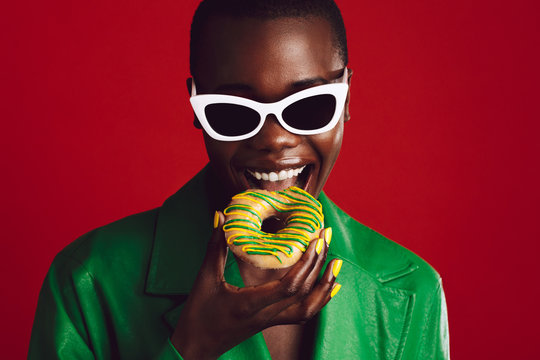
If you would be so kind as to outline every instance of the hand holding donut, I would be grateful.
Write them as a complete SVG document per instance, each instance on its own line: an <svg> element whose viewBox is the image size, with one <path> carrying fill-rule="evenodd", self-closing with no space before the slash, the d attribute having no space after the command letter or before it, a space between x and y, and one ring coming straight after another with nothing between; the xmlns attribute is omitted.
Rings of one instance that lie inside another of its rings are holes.
<svg viewBox="0 0 540 360"><path fill-rule="evenodd" d="M334 282L341 263L334 259L326 268L321 280L317 282L317 278L325 262L330 238L322 236L320 240L312 241L298 262L280 279L256 286L239 288L226 283L224 277L224 269L227 253L227 246L223 231L224 215L216 211L215 227L208 246L206 255L192 290L185 304L174 332L171 338L172 343L184 359L215 359L228 350L265 328L281 324L303 323L314 317L339 289L340 285ZM332 236L330 230L322 233Z"/></svg>

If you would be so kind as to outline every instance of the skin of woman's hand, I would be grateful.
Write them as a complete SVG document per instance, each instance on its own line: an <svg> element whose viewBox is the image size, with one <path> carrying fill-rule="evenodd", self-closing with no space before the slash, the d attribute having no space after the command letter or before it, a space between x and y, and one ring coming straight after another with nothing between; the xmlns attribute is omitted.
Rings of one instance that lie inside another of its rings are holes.
<svg viewBox="0 0 540 360"><path fill-rule="evenodd" d="M219 221L208 244L206 255L191 292L185 304L171 339L172 343L184 359L215 359L225 352L258 332L275 325L305 323L316 314L328 303L335 281L332 271L333 261L327 267L320 281L316 281L325 261L328 249L327 241L322 241L323 245L319 255L316 250L317 240L312 241L300 260L280 279L256 286L240 288L228 284L224 278L224 270L227 254L227 247L222 228L224 216L218 211Z"/></svg>

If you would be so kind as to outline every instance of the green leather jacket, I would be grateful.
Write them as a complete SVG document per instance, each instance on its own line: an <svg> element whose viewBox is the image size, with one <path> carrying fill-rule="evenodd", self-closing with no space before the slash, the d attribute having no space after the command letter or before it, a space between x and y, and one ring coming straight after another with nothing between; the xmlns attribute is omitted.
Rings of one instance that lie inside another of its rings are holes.
<svg viewBox="0 0 540 360"><path fill-rule="evenodd" d="M212 218L205 189L206 170L205 169L157 209L131 216L95 230L76 240L57 255L43 284L35 317L28 359L182 359L168 340L175 326L183 303L191 288L205 253L206 243L202 240L210 238ZM402 247L357 222L342 211L323 193L319 199L323 206L326 226L332 226L334 235L327 259L339 258L344 261L338 281L343 285L341 291L323 309L317 317L313 359L449 359L449 352L446 307L440 277L425 261ZM263 337L259 333L222 355L221 359L271 359ZM234 256L229 256L224 277L231 283L240 286L242 282Z"/></svg>

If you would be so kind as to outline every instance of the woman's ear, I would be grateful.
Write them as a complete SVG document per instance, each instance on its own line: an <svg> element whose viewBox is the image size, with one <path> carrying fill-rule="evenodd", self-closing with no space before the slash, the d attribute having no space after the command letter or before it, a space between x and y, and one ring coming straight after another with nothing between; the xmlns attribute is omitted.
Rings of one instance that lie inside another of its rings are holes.
<svg viewBox="0 0 540 360"><path fill-rule="evenodd" d="M352 69L348 69L347 80L349 87L346 100L345 102L344 111L344 122L346 122L351 119L350 118L349 106L350 100L350 95L351 79L353 72L353 70Z"/></svg>
<svg viewBox="0 0 540 360"><path fill-rule="evenodd" d="M193 79L194 78L190 77L186 79L186 84L189 95L190 97L192 94L192 87ZM194 127L198 129L202 129L202 127L200 123L195 114L196 113L193 113L193 117L194 117L193 123Z"/></svg>

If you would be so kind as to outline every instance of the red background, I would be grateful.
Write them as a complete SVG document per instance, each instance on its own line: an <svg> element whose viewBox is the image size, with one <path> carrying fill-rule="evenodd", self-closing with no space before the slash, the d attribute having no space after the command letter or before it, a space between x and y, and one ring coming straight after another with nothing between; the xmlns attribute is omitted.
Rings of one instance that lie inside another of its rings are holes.
<svg viewBox="0 0 540 360"><path fill-rule="evenodd" d="M529 359L537 355L538 326L539 174L539 7L535 1L344 1L339 1L348 28L351 68L355 70L352 87L352 120L347 124L342 154L325 189L334 200L357 219L411 249L429 261L443 275L449 310L453 359ZM60 0L13 2L1 11L1 91L0 97L2 176L2 347L3 358L25 358L40 285L55 254L77 236L115 219L158 206L207 162L199 131L192 127L185 83L188 72L188 29L196 1L104 1L76 2Z"/></svg>

